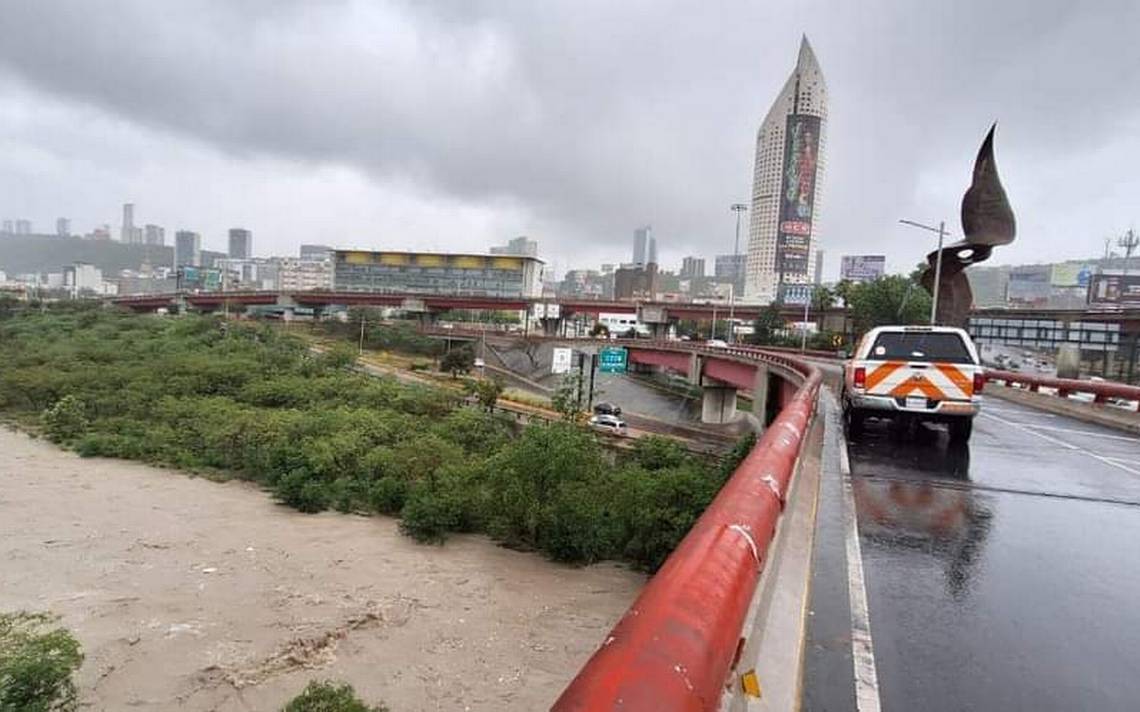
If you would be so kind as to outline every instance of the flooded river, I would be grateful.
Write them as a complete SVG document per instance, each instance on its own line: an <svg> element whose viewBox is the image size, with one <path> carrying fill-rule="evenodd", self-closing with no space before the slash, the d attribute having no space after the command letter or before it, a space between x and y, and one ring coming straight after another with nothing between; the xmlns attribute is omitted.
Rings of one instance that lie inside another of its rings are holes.
<svg viewBox="0 0 1140 712"><path fill-rule="evenodd" d="M393 712L417 710L540 710L548 707L636 595L645 578L612 563L577 569L549 563L537 555L508 551L479 536L457 536L442 547L419 545L398 533L395 519L326 513L308 516L275 504L269 495L244 482L216 483L169 470L113 460L86 460L25 436L0 429L0 610L47 610L59 614L82 643L86 659L79 675L81 701L86 709L276 710L314 678L350 681L365 701L386 703Z"/></svg>

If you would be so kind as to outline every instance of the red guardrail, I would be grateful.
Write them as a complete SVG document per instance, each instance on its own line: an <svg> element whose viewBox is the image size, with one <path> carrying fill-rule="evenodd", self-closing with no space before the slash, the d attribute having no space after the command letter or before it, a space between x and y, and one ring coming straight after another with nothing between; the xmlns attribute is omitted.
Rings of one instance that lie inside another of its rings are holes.
<svg viewBox="0 0 1140 712"><path fill-rule="evenodd" d="M741 632L772 540L792 475L815 410L821 378L820 370L809 364L786 356L748 350L749 357L786 368L804 377L799 389L678 546L552 708L558 712L612 710L667 712L674 710L712 710L719 707L728 677L742 648ZM734 355L744 355L743 349L716 349Z"/></svg>
<svg viewBox="0 0 1140 712"><path fill-rule="evenodd" d="M986 369L985 374L987 382L1001 381L1007 386L1015 384L1025 385L1031 392L1037 392L1042 387L1057 389L1057 396L1066 397L1072 393L1088 393L1093 395L1095 403L1105 403L1111 398L1140 402L1140 387L1108 381L1090 381L1050 377L1007 371Z"/></svg>

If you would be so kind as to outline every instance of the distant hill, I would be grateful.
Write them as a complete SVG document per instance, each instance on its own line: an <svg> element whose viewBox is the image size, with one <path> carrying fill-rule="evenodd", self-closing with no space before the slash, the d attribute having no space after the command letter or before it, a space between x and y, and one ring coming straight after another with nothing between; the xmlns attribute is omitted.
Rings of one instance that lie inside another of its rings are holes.
<svg viewBox="0 0 1140 712"><path fill-rule="evenodd" d="M169 246L134 245L108 241L85 240L78 237L62 237L47 235L21 235L1 234L0 239L0 270L10 275L40 272L60 272L63 266L78 262L89 263L101 269L105 275L111 275L125 269L138 270L144 259L148 259L152 267L173 266L173 248Z"/></svg>

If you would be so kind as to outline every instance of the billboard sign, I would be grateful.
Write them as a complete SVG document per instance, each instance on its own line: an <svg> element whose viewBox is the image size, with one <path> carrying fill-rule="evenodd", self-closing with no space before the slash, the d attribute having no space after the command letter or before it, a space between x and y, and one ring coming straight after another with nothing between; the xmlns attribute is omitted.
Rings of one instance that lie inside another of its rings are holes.
<svg viewBox="0 0 1140 712"><path fill-rule="evenodd" d="M649 324L663 324L669 322L665 307L655 306L640 306L638 317L639 321Z"/></svg>
<svg viewBox="0 0 1140 712"><path fill-rule="evenodd" d="M1053 270L1051 265L1031 265L1022 267L1015 267L1010 270L1007 287L1007 299L1010 303L1028 305L1043 305L1048 302L1052 291L1051 283Z"/></svg>
<svg viewBox="0 0 1140 712"><path fill-rule="evenodd" d="M1096 274L1091 276L1091 285L1089 291L1089 304L1117 304L1134 306L1140 304L1140 274L1118 275Z"/></svg>
<svg viewBox="0 0 1140 712"><path fill-rule="evenodd" d="M781 290L782 302L787 305L804 305L809 302L814 285L806 284L784 284Z"/></svg>
<svg viewBox="0 0 1140 712"><path fill-rule="evenodd" d="M622 373L626 372L628 364L627 353L627 349L623 347L606 347L599 350L599 371L602 373Z"/></svg>
<svg viewBox="0 0 1140 712"><path fill-rule="evenodd" d="M557 347L553 349L552 366L552 374L563 374L567 373L571 370L572 358L572 349L568 348Z"/></svg>
<svg viewBox="0 0 1140 712"><path fill-rule="evenodd" d="M1087 288L1092 274L1092 268L1086 264L1068 262L1055 264L1052 268L1051 283L1053 287L1078 287Z"/></svg>
<svg viewBox="0 0 1140 712"><path fill-rule="evenodd" d="M801 114L789 114L786 120L784 159L781 188L779 196L779 220L776 249L776 270L781 275L807 275L813 221L820 129L820 117Z"/></svg>
<svg viewBox="0 0 1140 712"><path fill-rule="evenodd" d="M868 282L882 277L885 272L885 255L844 255L841 259L841 279L856 282Z"/></svg>

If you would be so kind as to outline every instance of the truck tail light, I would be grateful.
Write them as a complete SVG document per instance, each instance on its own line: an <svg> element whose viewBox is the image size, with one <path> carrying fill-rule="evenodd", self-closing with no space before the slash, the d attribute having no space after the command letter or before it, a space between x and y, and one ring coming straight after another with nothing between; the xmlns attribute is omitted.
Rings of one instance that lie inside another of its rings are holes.
<svg viewBox="0 0 1140 712"><path fill-rule="evenodd" d="M863 367L856 367L854 370L854 387L859 388L865 388L866 384L866 369Z"/></svg>
<svg viewBox="0 0 1140 712"><path fill-rule="evenodd" d="M983 371L976 371L973 376L973 390L974 394L982 393L985 382L985 377Z"/></svg>

